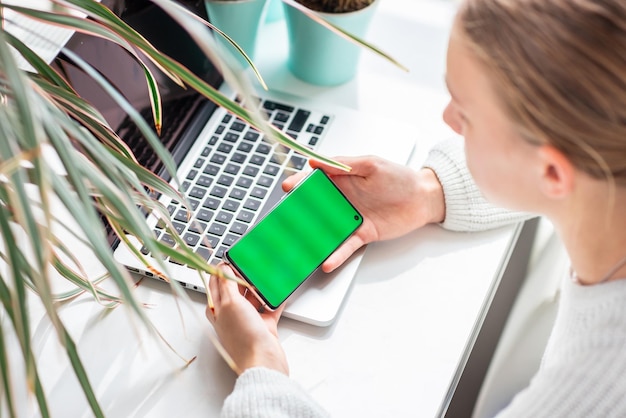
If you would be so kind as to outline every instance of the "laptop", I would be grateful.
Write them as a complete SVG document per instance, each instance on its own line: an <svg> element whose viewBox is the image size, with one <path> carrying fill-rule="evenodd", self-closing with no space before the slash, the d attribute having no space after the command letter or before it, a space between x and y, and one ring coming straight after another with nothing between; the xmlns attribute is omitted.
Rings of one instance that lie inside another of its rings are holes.
<svg viewBox="0 0 626 418"><path fill-rule="evenodd" d="M192 206L190 212L179 202L167 200L163 202L171 214L176 230L186 243L209 263L217 264L225 251L283 196L281 182L287 176L309 168L307 159L280 144L270 141L249 125L192 91L182 89L155 70L163 98L163 127L160 137L175 159L183 188ZM340 106L278 92L261 92L259 96L261 107L272 123L305 145L327 156L372 154L406 164L415 144L415 129L397 121L373 117ZM137 29L156 46L187 66L198 75L231 97L236 98L219 74L181 27L151 1L103 2L112 4L112 10ZM316 272L288 300L284 316L318 326L328 326L334 321L349 290L364 252L362 248L338 270L330 274ZM142 69L124 51L105 41L75 33L66 45L105 75L149 121L151 113ZM66 60L62 51L52 62L67 75L76 90L94 104L134 152L143 165L169 180L159 160L123 111L96 85ZM140 263L126 246L111 233L110 240L116 259L134 273L158 279ZM206 291L196 271L169 259L171 276L187 289L200 292ZM152 215L147 217L159 240L174 245L172 237ZM206 18L203 1L186 4ZM141 252L150 257L144 247Z"/></svg>

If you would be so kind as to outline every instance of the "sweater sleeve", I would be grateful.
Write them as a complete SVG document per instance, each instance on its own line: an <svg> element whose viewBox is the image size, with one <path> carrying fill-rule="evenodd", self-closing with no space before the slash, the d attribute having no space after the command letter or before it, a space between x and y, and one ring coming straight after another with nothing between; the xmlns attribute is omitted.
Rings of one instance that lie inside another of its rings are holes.
<svg viewBox="0 0 626 418"><path fill-rule="evenodd" d="M491 229L525 220L536 215L512 211L494 206L487 201L477 187L466 165L463 143L460 138L453 138L448 140L440 142L431 149L423 167L428 168L434 171L443 187L446 211L446 215L442 227L449 230L458 231L479 231Z"/></svg>
<svg viewBox="0 0 626 418"><path fill-rule="evenodd" d="M233 392L225 399L220 418L318 418L331 416L316 403L306 391L290 378L279 372L265 368L258 367L247 370L238 377Z"/></svg>

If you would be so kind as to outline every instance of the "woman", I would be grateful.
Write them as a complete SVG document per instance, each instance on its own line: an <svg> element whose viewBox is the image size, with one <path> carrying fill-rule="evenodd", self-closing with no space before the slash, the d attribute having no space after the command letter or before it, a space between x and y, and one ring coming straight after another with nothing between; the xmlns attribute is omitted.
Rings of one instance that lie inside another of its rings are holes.
<svg viewBox="0 0 626 418"><path fill-rule="evenodd" d="M540 368L531 382L498 416L504 417L533 416L626 416L626 165L626 3L621 0L466 0L461 5L449 40L446 80L451 96L443 118L452 129L464 137L467 167L482 194L492 203L518 211L542 214L551 220L571 259L571 277L562 282L560 307ZM431 152L427 167L416 173L373 158L343 159L354 168L350 175L326 168L368 221L355 236L323 265L326 271L336 268L358 247L369 242L397 237L431 221L456 229L480 229L494 226L520 215L491 208L479 199L464 169L460 147L448 141ZM254 416L325 416L325 412L287 377L287 362L275 334L280 312L259 315L252 304L242 297L234 283L212 277L210 285L216 308L206 312L225 346L239 366L241 374L232 395L225 402L223 416L238 416L254 410ZM297 179L291 179L284 185L291 188Z"/></svg>

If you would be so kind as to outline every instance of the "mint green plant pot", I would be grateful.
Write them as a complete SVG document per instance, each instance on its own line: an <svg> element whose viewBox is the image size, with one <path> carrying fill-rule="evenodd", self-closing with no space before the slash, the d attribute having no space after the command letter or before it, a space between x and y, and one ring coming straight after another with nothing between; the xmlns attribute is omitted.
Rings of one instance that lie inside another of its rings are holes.
<svg viewBox="0 0 626 418"><path fill-rule="evenodd" d="M269 0L205 0L205 4L210 22L233 39L246 53L252 59L254 59L258 29L261 22L265 17L265 11ZM219 35L215 35L218 44L220 45L234 57L236 62L243 67L247 65L246 61L234 47Z"/></svg>
<svg viewBox="0 0 626 418"><path fill-rule="evenodd" d="M303 13L283 2L285 18L288 30L289 52L287 65L291 72L300 79L309 83L324 86L333 86L342 84L354 78L358 67L358 63L362 47L355 44L334 33L309 18ZM378 3L377 0L365 8L355 12L345 13L319 13L323 18L360 38L364 38Z"/></svg>
<svg viewBox="0 0 626 418"><path fill-rule="evenodd" d="M282 0L268 0L268 4L267 9L265 21L269 23L281 20L284 17L283 4Z"/></svg>

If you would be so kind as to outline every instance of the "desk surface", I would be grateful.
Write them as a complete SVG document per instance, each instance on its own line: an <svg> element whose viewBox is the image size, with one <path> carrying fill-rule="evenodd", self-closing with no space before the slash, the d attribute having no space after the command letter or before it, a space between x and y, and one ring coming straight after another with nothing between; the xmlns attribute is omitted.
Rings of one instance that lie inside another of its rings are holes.
<svg viewBox="0 0 626 418"><path fill-rule="evenodd" d="M290 361L292 377L301 383L334 417L436 416L469 338L519 226L472 234L448 232L431 225L400 239L370 245L345 303L334 324L323 329L283 318L278 331ZM145 279L138 288L139 298L149 304L148 315L175 353L121 307L109 312L87 297L71 302L60 309L76 342L94 387L107 414L113 417L217 417L224 398L231 392L235 379L210 342L212 331L204 315L205 299L200 294L190 294L190 302L176 302L165 285ZM333 101L345 106L404 119L414 125L418 148L410 164L419 166L432 144L452 134L440 119L447 97L443 80L447 38L455 4L447 0L397 0L381 3L367 37L410 68L408 75L367 51L363 53L358 78L345 85L333 89L310 86L296 80L285 67L284 21L268 23L261 30L256 62L271 88ZM33 344L54 416L91 416L66 358L58 346L52 326L36 306ZM21 403L26 416L32 416L26 402ZM198 358L186 367L183 359Z"/></svg>

